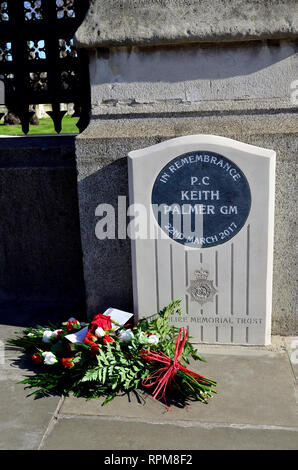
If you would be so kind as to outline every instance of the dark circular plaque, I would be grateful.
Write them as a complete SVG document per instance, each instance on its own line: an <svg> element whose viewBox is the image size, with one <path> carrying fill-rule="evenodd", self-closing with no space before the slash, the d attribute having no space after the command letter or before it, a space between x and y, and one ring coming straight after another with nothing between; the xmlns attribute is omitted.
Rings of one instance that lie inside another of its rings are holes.
<svg viewBox="0 0 298 470"><path fill-rule="evenodd" d="M247 220L251 206L251 194L248 182L244 174L237 165L222 155L207 151L194 151L178 156L166 165L159 174L154 184L152 194L152 206L155 217L162 230L171 238L182 244L199 248L213 247L227 242L239 232Z"/></svg>

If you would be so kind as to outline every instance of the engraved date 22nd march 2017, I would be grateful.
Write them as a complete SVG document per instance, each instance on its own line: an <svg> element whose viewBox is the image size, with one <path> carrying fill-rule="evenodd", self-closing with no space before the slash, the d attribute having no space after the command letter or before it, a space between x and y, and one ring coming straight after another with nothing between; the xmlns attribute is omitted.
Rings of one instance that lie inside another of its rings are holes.
<svg viewBox="0 0 298 470"><path fill-rule="evenodd" d="M201 246L212 244L230 237L234 232L238 228L236 223L232 222L227 228L217 234L207 237L201 237L191 236L187 237L186 242L187 243L195 244ZM169 223L169 224L165 225L164 229L167 230L168 234L172 236L173 239L182 240L185 238L184 234L176 229L173 225Z"/></svg>

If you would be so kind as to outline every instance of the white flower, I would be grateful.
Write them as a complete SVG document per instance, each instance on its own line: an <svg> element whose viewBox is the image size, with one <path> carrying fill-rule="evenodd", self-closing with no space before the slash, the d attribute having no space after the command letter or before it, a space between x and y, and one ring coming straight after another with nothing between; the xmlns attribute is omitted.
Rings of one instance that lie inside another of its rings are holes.
<svg viewBox="0 0 298 470"><path fill-rule="evenodd" d="M139 334L139 341L144 344L148 342L148 338L146 334L142 331Z"/></svg>
<svg viewBox="0 0 298 470"><path fill-rule="evenodd" d="M146 332L141 331L139 334L139 341L143 344L152 344L157 345L159 342L159 337L156 335L152 335L148 336Z"/></svg>
<svg viewBox="0 0 298 470"><path fill-rule="evenodd" d="M95 331L95 335L99 338L101 338L105 336L106 334L104 330L100 327L98 327Z"/></svg>
<svg viewBox="0 0 298 470"><path fill-rule="evenodd" d="M30 337L34 337L35 336L34 333L28 333L27 336Z"/></svg>
<svg viewBox="0 0 298 470"><path fill-rule="evenodd" d="M52 338L52 337L56 336L52 334L55 332L49 330L45 330L47 331L44 331L42 341L45 343L49 343Z"/></svg>
<svg viewBox="0 0 298 470"><path fill-rule="evenodd" d="M134 334L131 329L126 329L128 330L121 330L119 334L119 337L122 341L127 342L134 338Z"/></svg>
<svg viewBox="0 0 298 470"><path fill-rule="evenodd" d="M51 352L46 352L42 353L42 355L44 358L44 363L47 365L52 365L58 362L56 356Z"/></svg>
<svg viewBox="0 0 298 470"><path fill-rule="evenodd" d="M42 340L44 343L48 343L52 340L50 339L56 339L58 335L61 331L62 330L49 331L51 330L46 330L47 331L44 331Z"/></svg>
<svg viewBox="0 0 298 470"><path fill-rule="evenodd" d="M147 342L150 344L157 345L159 342L159 337L156 335L151 335L150 337L149 335Z"/></svg>

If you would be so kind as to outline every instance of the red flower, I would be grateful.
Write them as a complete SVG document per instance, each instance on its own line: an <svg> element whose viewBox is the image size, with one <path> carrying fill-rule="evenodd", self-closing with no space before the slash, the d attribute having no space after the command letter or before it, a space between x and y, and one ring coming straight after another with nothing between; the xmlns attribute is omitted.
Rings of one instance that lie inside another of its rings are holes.
<svg viewBox="0 0 298 470"><path fill-rule="evenodd" d="M105 344L109 343L113 343L114 341L115 340L108 335L105 335L103 339L103 343Z"/></svg>
<svg viewBox="0 0 298 470"><path fill-rule="evenodd" d="M100 328L105 331L112 329L112 322L110 316L105 315L101 314L97 314L93 319L91 323L89 324L88 331L85 337L84 343L91 347L91 353L95 354L101 346L98 344L96 344L98 339L96 335L95 336L95 331ZM105 344L115 342L107 333L103 338L103 343Z"/></svg>
<svg viewBox="0 0 298 470"><path fill-rule="evenodd" d="M92 346L91 347L90 353L92 357L93 356L97 355L98 352L101 347L102 346L98 345L94 344L96 345Z"/></svg>
<svg viewBox="0 0 298 470"><path fill-rule="evenodd" d="M56 339L58 340L62 337L63 333L63 330L57 330L57 335Z"/></svg>
<svg viewBox="0 0 298 470"><path fill-rule="evenodd" d="M98 344L94 343L90 345L91 349L91 351L97 351L99 350L101 346Z"/></svg>
<svg viewBox="0 0 298 470"><path fill-rule="evenodd" d="M95 334L95 330L98 328L102 328L104 331L109 330L113 327L112 326L111 317L107 315L99 314L95 316L89 326L88 330L94 334Z"/></svg>
<svg viewBox="0 0 298 470"><path fill-rule="evenodd" d="M97 351L100 347L97 343L96 345L97 337L93 335L90 331L88 331L84 339L84 343L90 347L92 351Z"/></svg>
<svg viewBox="0 0 298 470"><path fill-rule="evenodd" d="M74 358L62 358L62 360L61 361L64 368L72 368L74 365L74 363L72 362Z"/></svg>
<svg viewBox="0 0 298 470"><path fill-rule="evenodd" d="M37 355L32 355L32 360L37 364L41 363L42 361L42 357L41 359L40 355L39 355L35 354Z"/></svg>
<svg viewBox="0 0 298 470"><path fill-rule="evenodd" d="M91 345L97 341L97 337L93 335L90 331L88 331L84 339L84 343L91 346Z"/></svg>
<svg viewBox="0 0 298 470"><path fill-rule="evenodd" d="M73 330L75 325L78 325L79 327L79 322L76 320L70 320L72 321L68 321L66 325L66 329L70 332Z"/></svg>

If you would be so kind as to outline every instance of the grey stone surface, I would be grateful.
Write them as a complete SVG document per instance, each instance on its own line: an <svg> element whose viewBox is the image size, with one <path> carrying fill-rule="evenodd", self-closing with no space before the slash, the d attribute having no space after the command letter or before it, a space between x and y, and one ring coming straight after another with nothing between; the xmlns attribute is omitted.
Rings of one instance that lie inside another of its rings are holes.
<svg viewBox="0 0 298 470"><path fill-rule="evenodd" d="M139 403L135 395L120 397L102 408L100 399L88 401L68 397L62 405L59 397L46 397L35 399L26 395L30 392L17 382L33 373L31 359L23 356L20 350L7 344L5 340L14 336L22 328L2 325L0 329L0 385L0 427L1 433L0 446L1 450L31 450L35 449L54 450L102 450L100 457L110 455L109 450L130 450L167 449L171 450L218 449L298 449L298 421L293 372L281 338L275 338L271 347L229 347L202 345L200 349L208 363L192 363L190 367L218 380L218 394L206 405L194 403L187 409L174 408L170 411L147 395L141 394Z"/></svg>
<svg viewBox="0 0 298 470"><path fill-rule="evenodd" d="M37 449L60 400L60 397L45 397L37 399L27 396L30 392L25 390L25 386L17 383L32 374L31 360L24 357L22 352L13 346L5 344L7 339L15 337L15 332L22 329L10 326L0 325L0 339L1 343L0 356L0 400L1 404L0 411L0 450L30 450ZM3 351L3 342L5 346Z"/></svg>
<svg viewBox="0 0 298 470"><path fill-rule="evenodd" d="M297 15L297 3L293 0L244 0L236 2L212 0L119 0L94 0L91 4L85 20L76 33L76 42L81 47L102 47L120 45L144 45L173 44L189 42L206 42L262 39L296 36L298 32Z"/></svg>
<svg viewBox="0 0 298 470"><path fill-rule="evenodd" d="M285 337L285 343L287 351L293 372L296 384L297 390L298 392L298 336L294 337Z"/></svg>
<svg viewBox="0 0 298 470"><path fill-rule="evenodd" d="M45 321L68 315L84 312L84 284L82 272L82 260L79 225L74 148L74 137L35 137L0 139L0 182L1 186L0 205L2 221L0 229L2 243L0 249L0 318L2 323L19 324L24 325L28 322L36 322L41 318Z"/></svg>
<svg viewBox="0 0 298 470"><path fill-rule="evenodd" d="M253 429L246 427L239 429L231 427L211 427L207 426L189 427L180 426L176 424L152 424L118 420L112 421L101 419L94 419L80 417L73 419L60 419L53 432L48 438L42 450L102 450L104 457L111 457L113 452L117 450L125 450L129 457L129 450L185 450L189 451L194 450L297 450L298 432L294 430L272 429Z"/></svg>
<svg viewBox="0 0 298 470"><path fill-rule="evenodd" d="M168 102L168 112L188 112L196 109L198 113L209 106L209 110L214 112L220 107L229 106L231 110L246 105L248 109L269 106L265 100L275 101L275 109L280 107L281 102L286 102L289 108L293 107L291 100L291 87L298 75L297 42L284 40L273 43L260 42L206 45L194 44L149 48L132 48L127 47L113 48L103 52L99 49L90 54L90 73L93 116L122 111L126 104L132 110L143 109L143 112L152 113L161 112L161 108Z"/></svg>
<svg viewBox="0 0 298 470"><path fill-rule="evenodd" d="M278 337L270 348L233 346L227 347L203 345L200 349L208 363L191 363L190 368L206 375L216 378L218 382L218 394L206 405L194 402L186 410L172 407L170 411L146 394L119 397L102 408L100 399L87 402L83 399L67 398L61 408L55 426L47 436L42 448L46 450L57 449L77 449L104 450L103 456L109 456L107 449L118 450L184 450L231 449L235 450L248 449L298 449L298 419L292 371L282 341Z"/></svg>
<svg viewBox="0 0 298 470"><path fill-rule="evenodd" d="M103 313L108 307L114 307L126 311L132 311L132 290L130 248L130 241L126 239L115 239L97 240L95 233L96 222L101 218L95 216L96 207L100 204L109 204L115 207L117 213L118 196L126 195L128 186L127 175L127 165L126 158L112 161L117 154L117 145L112 145L111 154L106 153L106 159L104 155L102 161L93 158L94 150L88 141L87 146L81 147L77 143L77 156L82 155L82 159L80 163L81 171L87 177L81 177L78 183L78 193L80 204L81 234L81 240L83 252L83 261L87 310L88 316L93 316L98 313ZM89 148L92 153L91 172L89 165L82 162L88 154ZM115 232L118 232L118 221ZM125 204L125 213L128 200Z"/></svg>
<svg viewBox="0 0 298 470"><path fill-rule="evenodd" d="M162 405L147 395L141 395L140 404L134 395L119 397L102 408L100 399L87 402L83 399L67 398L62 406L61 413L66 415L99 416L104 419L115 416L158 423L199 423L225 423L234 424L278 426L298 427L298 411L295 399L295 392L292 371L285 352L273 352L263 349L258 349L251 347L219 347L205 346L201 351L207 362L192 362L190 366L191 370L197 371L203 375L217 380L217 393L208 404L192 403L189 408L181 409L174 407L169 411Z"/></svg>
<svg viewBox="0 0 298 470"><path fill-rule="evenodd" d="M135 111L135 107L125 108L127 112L122 115L122 106L116 107L116 113L106 116L94 117L85 131L76 138L76 150L80 150L79 158L78 174L79 180L89 174L105 159L108 164L122 156L126 158L125 151L129 148L143 148L148 144L183 135L208 134L214 134L227 137L251 140L259 136L266 141L276 138L280 146L284 140L284 136L289 135L291 145L284 143L280 151L284 151L288 146L291 151L291 161L293 157L292 151L296 149L295 140L295 135L298 131L298 126L296 116L297 108L287 109L274 107L274 102L268 110L264 102L263 107L254 109L255 103L245 109L247 103L229 108L229 102L221 106L213 102L202 106L179 109L175 113L176 103L167 106L162 112L150 114L148 106L144 112ZM107 152L107 146L113 138L115 142L115 152ZM86 152L81 151L79 146L87 145Z"/></svg>
<svg viewBox="0 0 298 470"><path fill-rule="evenodd" d="M94 212L99 203L117 200L117 195L127 195L127 171L125 160L127 153L175 137L194 134L213 134L275 150L277 154L277 184L273 303L273 333L297 335L298 321L295 308L297 287L295 259L292 246L297 246L295 224L296 199L295 186L297 147L297 106L293 87L297 76L297 45L291 33L297 6L294 1L240 2L235 5L230 2L208 2L152 1L118 1L112 2L93 2L77 36L78 41L90 49L90 67L92 119L88 129L76 140L81 226L84 257L84 272L87 294L87 307L90 314L106 308L115 298L123 307L132 310L130 247L129 240L121 240L112 244L109 250L107 242L99 242L94 235L96 222ZM180 44L178 30L185 31L184 22L191 20L204 31L201 40L193 37L190 26L187 39ZM160 35L155 28L159 20L166 24L165 17L171 18L171 44L160 42L161 35L167 33L167 28L160 28ZM108 183L104 167L113 164L116 171L110 171ZM190 13L196 3L200 20ZM276 34L277 27L286 24L283 35ZM113 195L109 198L109 192L103 189L109 184L113 189ZM141 25L145 17L147 26L140 31L136 26ZM157 11L161 15L158 21L151 21ZM84 184L93 193L85 195ZM222 35L225 28L228 34L223 41ZM262 41L250 41L252 35ZM188 14L175 17L182 10ZM146 42L138 42L141 35ZM265 41L270 36L278 39Z"/></svg>
<svg viewBox="0 0 298 470"><path fill-rule="evenodd" d="M229 103L221 104L205 103L202 110L191 106L189 112L179 110L175 113L176 102L172 104L164 104L163 113L150 115L148 106L145 112L138 111L133 107L126 106L126 117L123 116L121 106L115 106L115 113L106 118L92 119L89 128L76 139L76 146L80 199L82 200L80 213L84 259L84 267L87 295L92 300L87 300L87 307L91 313L105 309L114 301L113 291L117 292L117 301L131 311L133 303L131 281L130 240L120 240L117 248L100 254L102 242L96 239L95 232L96 218L94 214L98 204L111 200L106 198L106 194L101 194L101 187L113 187L112 201L116 200L118 195L128 195L126 155L129 151L155 144L176 136L198 134L202 133L220 135L233 138L257 146L274 149L277 154L274 272L273 303L273 334L296 334L298 330L298 319L296 313L296 294L297 290L296 263L292 248L297 246L296 240L297 234L295 226L297 195L295 189L297 169L297 134L298 130L295 108L287 111L278 108L272 101L265 101L256 103L242 102L229 109ZM108 181L105 175L104 167L112 163L118 170L114 172L110 171ZM121 286L124 280L125 284L121 294L116 286ZM97 275L97 266L104 275ZM84 190L84 186L91 189L89 193ZM87 182L92 181L92 186Z"/></svg>

